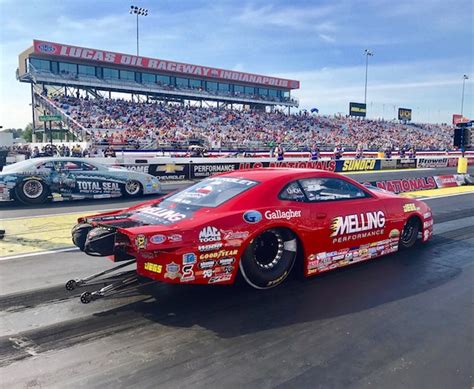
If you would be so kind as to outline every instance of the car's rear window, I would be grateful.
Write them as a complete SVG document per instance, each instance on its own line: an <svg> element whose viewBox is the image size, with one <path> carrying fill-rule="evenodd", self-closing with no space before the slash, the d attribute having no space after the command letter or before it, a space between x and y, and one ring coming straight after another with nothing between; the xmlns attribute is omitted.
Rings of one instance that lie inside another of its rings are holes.
<svg viewBox="0 0 474 389"><path fill-rule="evenodd" d="M215 177L206 179L171 196L165 199L162 203L164 205L171 203L185 204L197 207L216 207L249 189L255 187L259 182L242 178L224 177Z"/></svg>

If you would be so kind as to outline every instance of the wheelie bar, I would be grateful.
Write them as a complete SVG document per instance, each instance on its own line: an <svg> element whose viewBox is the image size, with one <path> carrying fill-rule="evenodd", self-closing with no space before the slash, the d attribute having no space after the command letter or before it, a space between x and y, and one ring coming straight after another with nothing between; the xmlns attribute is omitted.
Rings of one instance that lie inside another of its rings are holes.
<svg viewBox="0 0 474 389"><path fill-rule="evenodd" d="M117 266L102 272L94 274L85 278L81 279L72 279L66 282L65 286L66 290L71 291L79 287L90 285L92 284L91 281L96 281L93 283L98 283L102 281L105 282L107 281L107 278L99 278L105 275L113 273L120 269L132 264L137 261L134 259L123 263ZM119 275L108 277L113 279ZM127 274L128 272L123 273Z"/></svg>
<svg viewBox="0 0 474 389"><path fill-rule="evenodd" d="M138 276L135 271L131 272L127 272L129 275L122 279L111 283L96 291L91 292L87 291L81 294L80 299L81 303L87 304L94 300L119 293L133 288L126 288L138 282Z"/></svg>

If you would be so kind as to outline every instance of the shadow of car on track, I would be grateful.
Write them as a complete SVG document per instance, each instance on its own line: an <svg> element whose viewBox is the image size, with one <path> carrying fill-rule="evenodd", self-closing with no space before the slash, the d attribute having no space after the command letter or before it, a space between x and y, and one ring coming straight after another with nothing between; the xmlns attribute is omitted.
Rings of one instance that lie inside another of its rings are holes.
<svg viewBox="0 0 474 389"><path fill-rule="evenodd" d="M416 247L412 250L395 254L373 261L357 264L304 280L296 274L279 287L264 291L257 291L242 283L232 286L203 286L158 284L140 289L141 294L150 294L150 298L95 315L108 316L127 312L167 326L188 328L196 325L212 331L219 337L230 338L275 328L285 327L304 322L312 322L368 310L374 307L404 299L437 287L458 276L463 269L432 261L434 253L441 249L435 245L425 247ZM443 244L452 245L451 239L444 239Z"/></svg>

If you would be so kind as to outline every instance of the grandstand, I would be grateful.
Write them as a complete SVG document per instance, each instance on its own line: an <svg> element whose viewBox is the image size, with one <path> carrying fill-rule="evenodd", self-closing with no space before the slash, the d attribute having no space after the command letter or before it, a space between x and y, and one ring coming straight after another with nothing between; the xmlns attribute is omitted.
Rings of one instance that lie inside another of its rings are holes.
<svg viewBox="0 0 474 389"><path fill-rule="evenodd" d="M59 126L84 138L88 132L79 122L70 118L62 111L48 101L47 97L53 94L62 94L70 96L84 96L97 98L112 97L112 93L125 93L138 102L160 101L209 106L213 103L219 106L243 106L255 110L264 110L276 107L298 107L298 100L291 96L291 91L299 88L299 81L176 62L130 55L57 43L34 40L33 45L19 55L19 66L17 70L17 80L31 84L32 112L33 129L46 132L46 124L39 121L39 115L52 114L59 115L62 119Z"/></svg>
<svg viewBox="0 0 474 389"><path fill-rule="evenodd" d="M267 150L279 143L287 150L308 150L317 144L320 150L332 150L337 144L348 150L379 150L389 146L395 148L415 148L419 150L438 150L452 148L452 127L445 125L435 125L352 118L343 116L322 116L303 111L298 114L289 114L289 107L298 107L298 102L290 93L300 87L297 81L167 61L35 40L32 46L19 55L17 77L20 82L30 83L34 134L42 134L45 143L49 125L52 130L74 133L75 139L106 147L170 150L186 148L196 143L211 150ZM46 115L54 115L53 121L48 121ZM34 135L33 142L42 140Z"/></svg>

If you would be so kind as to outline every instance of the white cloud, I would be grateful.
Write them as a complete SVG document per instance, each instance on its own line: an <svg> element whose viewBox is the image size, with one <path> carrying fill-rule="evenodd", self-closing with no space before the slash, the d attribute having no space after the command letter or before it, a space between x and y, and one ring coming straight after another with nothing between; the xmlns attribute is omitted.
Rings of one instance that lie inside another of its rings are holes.
<svg viewBox="0 0 474 389"><path fill-rule="evenodd" d="M454 70L442 72L434 69L444 68L445 60L440 60L438 64L434 61L384 65L373 65L369 67L368 94L368 115L372 117L379 117L384 115L386 119L393 119L393 109L400 107L412 108L414 112L414 119L418 121L437 122L437 121L450 122L452 114L460 111L461 88L462 82L460 74ZM349 101L363 102L364 96L365 66L326 68L310 71L280 74L278 76L300 80L302 88L293 93L300 101L300 108L309 109L315 107L319 108L321 114L347 113ZM472 82L466 85L464 113L470 117L474 117L472 86Z"/></svg>

